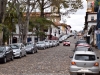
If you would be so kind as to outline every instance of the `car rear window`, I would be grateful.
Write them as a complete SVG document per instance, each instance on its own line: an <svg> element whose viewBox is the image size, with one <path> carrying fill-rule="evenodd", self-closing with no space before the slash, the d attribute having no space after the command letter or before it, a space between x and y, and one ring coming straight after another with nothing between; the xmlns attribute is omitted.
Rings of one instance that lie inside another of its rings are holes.
<svg viewBox="0 0 100 75"><path fill-rule="evenodd" d="M92 61L95 60L95 55L85 55L77 54L76 56L75 54L75 59L78 60L88 61Z"/></svg>
<svg viewBox="0 0 100 75"><path fill-rule="evenodd" d="M77 47L76 50L79 51L93 51L92 48L84 47Z"/></svg>
<svg viewBox="0 0 100 75"><path fill-rule="evenodd" d="M76 43L86 43L86 41L79 41Z"/></svg>

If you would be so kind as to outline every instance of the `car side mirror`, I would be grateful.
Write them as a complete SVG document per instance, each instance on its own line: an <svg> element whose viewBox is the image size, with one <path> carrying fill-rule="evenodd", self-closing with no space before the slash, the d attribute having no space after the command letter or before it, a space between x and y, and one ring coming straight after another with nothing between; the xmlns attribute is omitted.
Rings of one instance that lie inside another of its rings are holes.
<svg viewBox="0 0 100 75"><path fill-rule="evenodd" d="M99 57L96 58L99 59Z"/></svg>
<svg viewBox="0 0 100 75"><path fill-rule="evenodd" d="M69 58L73 58L73 56L69 56Z"/></svg>

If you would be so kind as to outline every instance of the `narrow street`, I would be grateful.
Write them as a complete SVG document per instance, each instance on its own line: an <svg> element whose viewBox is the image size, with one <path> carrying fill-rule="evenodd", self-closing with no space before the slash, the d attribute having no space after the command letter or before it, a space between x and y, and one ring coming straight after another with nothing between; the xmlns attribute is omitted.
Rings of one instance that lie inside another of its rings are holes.
<svg viewBox="0 0 100 75"><path fill-rule="evenodd" d="M69 75L69 70L70 60L69 56L72 55L73 55L73 51L72 51L74 48L74 43L76 42L76 38L74 41L73 38L72 36L71 38L67 39L71 41L71 45L70 47L68 46L63 46L61 42L60 46L55 47L46 49L47 50L38 50L38 53L34 54L28 54L27 56L20 59L21 58L17 58L13 61L8 62L5 64L0 64L0 75Z"/></svg>

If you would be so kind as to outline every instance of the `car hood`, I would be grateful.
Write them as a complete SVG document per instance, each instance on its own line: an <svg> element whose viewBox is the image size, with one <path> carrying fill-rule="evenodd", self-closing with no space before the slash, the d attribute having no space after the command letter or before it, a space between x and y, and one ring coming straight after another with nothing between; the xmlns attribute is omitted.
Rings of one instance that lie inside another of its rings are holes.
<svg viewBox="0 0 100 75"><path fill-rule="evenodd" d="M4 57L2 56L6 53L0 53L0 57Z"/></svg>
<svg viewBox="0 0 100 75"><path fill-rule="evenodd" d="M13 49L13 52L20 51L20 49Z"/></svg>

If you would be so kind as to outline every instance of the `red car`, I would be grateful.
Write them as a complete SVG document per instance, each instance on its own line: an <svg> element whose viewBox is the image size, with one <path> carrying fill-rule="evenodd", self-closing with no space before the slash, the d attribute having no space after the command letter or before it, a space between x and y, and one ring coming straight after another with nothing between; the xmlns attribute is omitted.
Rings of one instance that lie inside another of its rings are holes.
<svg viewBox="0 0 100 75"><path fill-rule="evenodd" d="M70 41L67 40L63 42L63 46L70 46Z"/></svg>

